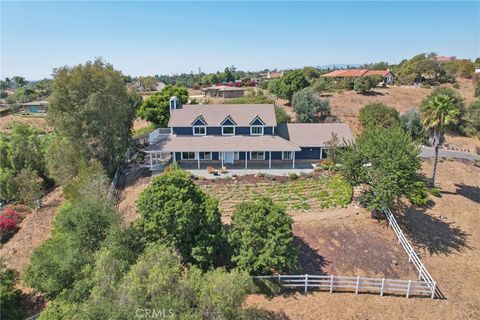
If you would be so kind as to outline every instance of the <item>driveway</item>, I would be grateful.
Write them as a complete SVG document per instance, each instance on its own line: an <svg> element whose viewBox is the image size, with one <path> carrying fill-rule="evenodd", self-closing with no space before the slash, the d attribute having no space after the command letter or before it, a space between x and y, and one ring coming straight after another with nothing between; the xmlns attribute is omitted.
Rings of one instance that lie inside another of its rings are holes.
<svg viewBox="0 0 480 320"><path fill-rule="evenodd" d="M446 158L453 158L471 160L480 160L480 155L478 155L471 153L459 151L449 150L443 149L439 149L439 157ZM422 146L420 156L423 158L433 158L434 156L434 150L432 147L428 147Z"/></svg>

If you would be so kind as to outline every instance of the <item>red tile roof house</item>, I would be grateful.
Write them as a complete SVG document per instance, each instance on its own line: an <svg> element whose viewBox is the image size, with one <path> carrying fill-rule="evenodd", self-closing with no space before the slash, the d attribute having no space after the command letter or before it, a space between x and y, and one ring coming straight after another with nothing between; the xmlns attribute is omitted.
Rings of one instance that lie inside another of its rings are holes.
<svg viewBox="0 0 480 320"><path fill-rule="evenodd" d="M388 85L394 84L394 76L392 72L388 69L384 70L379 70L359 69L349 69L345 70L336 70L321 76L328 77L339 78L346 77L350 77L355 78L359 77L374 76L379 75L384 78L383 82Z"/></svg>
<svg viewBox="0 0 480 320"><path fill-rule="evenodd" d="M189 105L181 106L177 99L172 97L170 107L171 111L168 134L160 135L162 129L158 129L150 135L150 144L145 150L150 156L150 169L154 171L163 155L169 154L174 161L201 169L213 164L217 165L241 168L247 168L252 163L265 168L278 167L295 167L297 160L318 161L327 157L326 142L331 139L332 133L336 133L341 141L347 141L354 140L349 125L342 123L300 123L276 124L274 104L230 105Z"/></svg>

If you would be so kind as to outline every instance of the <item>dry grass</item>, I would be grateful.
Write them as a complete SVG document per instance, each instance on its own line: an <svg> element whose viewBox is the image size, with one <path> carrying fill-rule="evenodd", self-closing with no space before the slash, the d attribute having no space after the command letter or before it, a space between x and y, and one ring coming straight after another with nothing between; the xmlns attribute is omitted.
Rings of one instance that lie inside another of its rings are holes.
<svg viewBox="0 0 480 320"><path fill-rule="evenodd" d="M10 132L13 123L18 122L32 126L38 129L43 132L50 132L53 130L47 123L45 116L25 116L18 114L13 115L9 115L0 117L0 132Z"/></svg>
<svg viewBox="0 0 480 320"><path fill-rule="evenodd" d="M420 210L406 206L395 211L405 231L416 248L427 268L437 282L446 300L434 300L419 298L408 299L396 297L381 297L373 295L358 295L343 293L332 294L321 292L306 294L298 294L270 298L258 295L249 296L246 305L259 307L275 311L283 311L289 319L450 319L480 319L480 299L478 287L480 280L480 234L477 229L480 224L480 168L470 163L443 161L439 165L437 182L442 191L442 198L431 197L432 207ZM337 221L338 233L347 239L352 237L362 240L366 234L376 233L378 237L388 239L391 232L379 223L375 228L373 220L358 218L354 220ZM333 222L329 222L319 228L311 228L306 232L312 239L307 242L316 246L317 254L328 257L339 250L346 252L344 245L349 246L351 241L341 241L339 246L333 245L331 250L324 243L326 237L328 241L333 233L334 240L339 238L329 226ZM376 243L355 242L357 248L377 248ZM425 161L423 171L430 175L431 161ZM341 259L336 261L340 273L344 263ZM404 253L399 265L409 260ZM354 235L349 235L344 230L355 230ZM390 258L389 253L385 257L387 262ZM336 263L331 263L332 269ZM384 272L388 272L388 265Z"/></svg>

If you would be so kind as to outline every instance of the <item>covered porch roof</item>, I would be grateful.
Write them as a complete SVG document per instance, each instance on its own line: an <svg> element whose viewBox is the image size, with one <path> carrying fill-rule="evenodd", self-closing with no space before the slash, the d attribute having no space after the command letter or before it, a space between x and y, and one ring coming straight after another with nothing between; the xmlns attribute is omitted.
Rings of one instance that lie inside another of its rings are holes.
<svg viewBox="0 0 480 320"><path fill-rule="evenodd" d="M302 149L297 145L278 136L265 135L263 136L248 136L244 135L226 136L187 136L171 135L157 143L150 145L144 150L147 152L222 152L245 151L299 151Z"/></svg>

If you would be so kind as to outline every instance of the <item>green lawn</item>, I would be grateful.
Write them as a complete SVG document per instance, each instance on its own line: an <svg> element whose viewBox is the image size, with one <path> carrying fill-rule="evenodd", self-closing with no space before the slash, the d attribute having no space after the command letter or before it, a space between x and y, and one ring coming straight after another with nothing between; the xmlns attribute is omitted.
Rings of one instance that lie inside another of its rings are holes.
<svg viewBox="0 0 480 320"><path fill-rule="evenodd" d="M250 200L260 196L268 196L278 203L285 206L290 211L303 211L323 209L336 206L341 207L345 206L351 201L352 195L352 188L341 175L336 174L329 176L320 176L301 178L294 180L288 180L284 182L264 182L253 184L240 183L222 184L213 184L201 186L204 191L220 200L220 205L225 213L231 213L235 204L244 200Z"/></svg>

